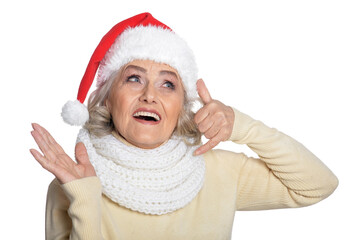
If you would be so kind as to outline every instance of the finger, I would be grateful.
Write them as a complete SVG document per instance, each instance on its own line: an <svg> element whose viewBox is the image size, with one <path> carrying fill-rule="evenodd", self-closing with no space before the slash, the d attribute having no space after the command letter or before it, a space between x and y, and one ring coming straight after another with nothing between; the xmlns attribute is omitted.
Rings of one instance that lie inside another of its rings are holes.
<svg viewBox="0 0 361 240"><path fill-rule="evenodd" d="M217 139L217 137L210 139L208 142L201 146L196 150L194 154L196 155L200 155L205 153L210 150L216 146L220 143L220 140Z"/></svg>
<svg viewBox="0 0 361 240"><path fill-rule="evenodd" d="M87 152L85 145L81 142L78 142L75 147L75 156L78 162L78 163L83 164L85 165L90 164L89 158Z"/></svg>
<svg viewBox="0 0 361 240"><path fill-rule="evenodd" d="M201 133L205 133L206 132L214 125L214 121L211 121L209 117L205 118L202 122L198 123L198 129Z"/></svg>
<svg viewBox="0 0 361 240"><path fill-rule="evenodd" d="M220 130L221 130L224 123L222 118L217 117L217 115L213 115L213 116L208 117L197 126L199 126L199 130L201 131L207 139L210 139L217 135ZM205 131L202 132L201 130L201 129Z"/></svg>
<svg viewBox="0 0 361 240"><path fill-rule="evenodd" d="M206 106L203 107L197 111L197 112L194 117L194 120L197 125L201 123L210 113L209 108L208 110Z"/></svg>
<svg viewBox="0 0 361 240"><path fill-rule="evenodd" d="M50 148L48 144L44 139L43 137L39 132L34 130L34 131L31 132L31 134L33 137L38 146L44 155L48 160L53 160L55 159L55 155L51 148Z"/></svg>
<svg viewBox="0 0 361 240"><path fill-rule="evenodd" d="M213 125L209 130L204 133L204 135L207 139L211 139L215 137L217 135L218 135L221 129L221 126L217 125L218 124L213 124Z"/></svg>
<svg viewBox="0 0 361 240"><path fill-rule="evenodd" d="M46 132L47 132L45 128L44 128L40 125L36 123L32 123L32 125L33 129L41 134L45 140L48 140L48 142L51 142L52 138L48 138L47 134L46 136Z"/></svg>
<svg viewBox="0 0 361 240"><path fill-rule="evenodd" d="M42 167L48 170L49 166L47 159L40 153L36 150L34 149L30 149L30 152L33 156L39 163Z"/></svg>
<svg viewBox="0 0 361 240"><path fill-rule="evenodd" d="M38 124L34 123L32 123L32 128L33 126L34 131L40 134L44 143L46 143L48 147L54 151L57 151L52 145L54 141L53 139L48 137L47 135L48 135L46 130Z"/></svg>
<svg viewBox="0 0 361 240"><path fill-rule="evenodd" d="M200 78L197 82L197 90L200 97L204 104L206 104L212 101L211 95L210 94L203 80L201 79Z"/></svg>
<svg viewBox="0 0 361 240"><path fill-rule="evenodd" d="M52 150L58 153L60 153L64 152L63 148L58 144L52 136L45 128L40 125L36 123L33 123L32 125L34 130L38 131L42 136L43 138L47 143Z"/></svg>

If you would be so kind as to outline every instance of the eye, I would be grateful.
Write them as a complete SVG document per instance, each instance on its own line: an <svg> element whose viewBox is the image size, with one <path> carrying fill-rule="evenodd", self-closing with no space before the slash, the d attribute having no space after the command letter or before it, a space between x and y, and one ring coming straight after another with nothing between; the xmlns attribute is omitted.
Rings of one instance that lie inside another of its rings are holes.
<svg viewBox="0 0 361 240"><path fill-rule="evenodd" d="M162 85L166 87L174 90L175 89L175 85L171 82L169 81L167 81Z"/></svg>
<svg viewBox="0 0 361 240"><path fill-rule="evenodd" d="M127 77L126 81L129 82L140 82L140 77L137 75L132 75L128 77Z"/></svg>

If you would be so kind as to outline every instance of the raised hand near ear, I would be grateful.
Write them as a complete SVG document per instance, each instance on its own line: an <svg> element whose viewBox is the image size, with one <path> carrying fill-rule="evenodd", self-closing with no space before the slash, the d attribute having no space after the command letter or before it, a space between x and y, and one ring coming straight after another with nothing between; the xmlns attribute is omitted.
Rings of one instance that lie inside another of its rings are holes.
<svg viewBox="0 0 361 240"><path fill-rule="evenodd" d="M210 94L203 80L199 79L197 82L197 90L200 97L204 104L204 105L195 115L194 120L197 125L199 130L209 141L197 149L194 154L199 155L204 153L218 145L221 141L225 141L229 139L231 135L233 127L234 119L234 113L232 108L223 104L222 102L212 99Z"/></svg>
<svg viewBox="0 0 361 240"><path fill-rule="evenodd" d="M78 179L92 176L96 176L95 171L89 160L88 156L87 151L83 143L77 143L75 149L75 155L77 162L75 162L66 154L62 148L54 139L49 133L46 129L37 124L32 124L34 130L31 133L33 137L40 149L43 154L36 150L32 148L30 151L33 156L40 164L44 168L55 175L55 176L59 181L62 184Z"/></svg>

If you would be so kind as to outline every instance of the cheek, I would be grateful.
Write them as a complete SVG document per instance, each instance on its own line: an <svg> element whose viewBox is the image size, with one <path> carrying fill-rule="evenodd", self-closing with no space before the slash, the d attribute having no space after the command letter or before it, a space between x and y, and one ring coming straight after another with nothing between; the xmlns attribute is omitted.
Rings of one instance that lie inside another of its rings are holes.
<svg viewBox="0 0 361 240"><path fill-rule="evenodd" d="M170 121L171 119L172 125L176 125L177 122L181 111L183 106L183 100L181 99L174 99L173 101L169 101L167 106L168 112L168 117Z"/></svg>
<svg viewBox="0 0 361 240"><path fill-rule="evenodd" d="M119 117L123 117L120 119L122 119L129 114L127 113L129 112L131 107L132 101L131 97L126 94L124 91L118 93L113 95L110 100L110 112L111 114L114 118Z"/></svg>

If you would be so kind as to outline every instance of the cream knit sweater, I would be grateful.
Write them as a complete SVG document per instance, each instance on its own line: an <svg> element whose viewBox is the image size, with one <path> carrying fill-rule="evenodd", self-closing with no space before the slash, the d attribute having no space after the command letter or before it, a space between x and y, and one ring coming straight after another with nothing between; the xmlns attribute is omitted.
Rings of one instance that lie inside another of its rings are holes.
<svg viewBox="0 0 361 240"><path fill-rule="evenodd" d="M55 180L49 185L46 210L46 239L53 239L133 239L137 240L148 239L183 239L201 239L212 240L231 239L232 227L235 211L268 209L306 206L316 203L330 195L338 185L338 179L322 162L302 145L288 136L234 109L235 113L235 122L230 140L238 144L247 144L252 150L258 154L259 158L251 158L241 153L237 153L221 150L211 150L204 155L206 166L205 181L203 187L196 197L185 207L174 212L160 216L156 215L148 215L133 211L120 206L103 195L100 182L96 176L77 180L61 185Z"/></svg>

